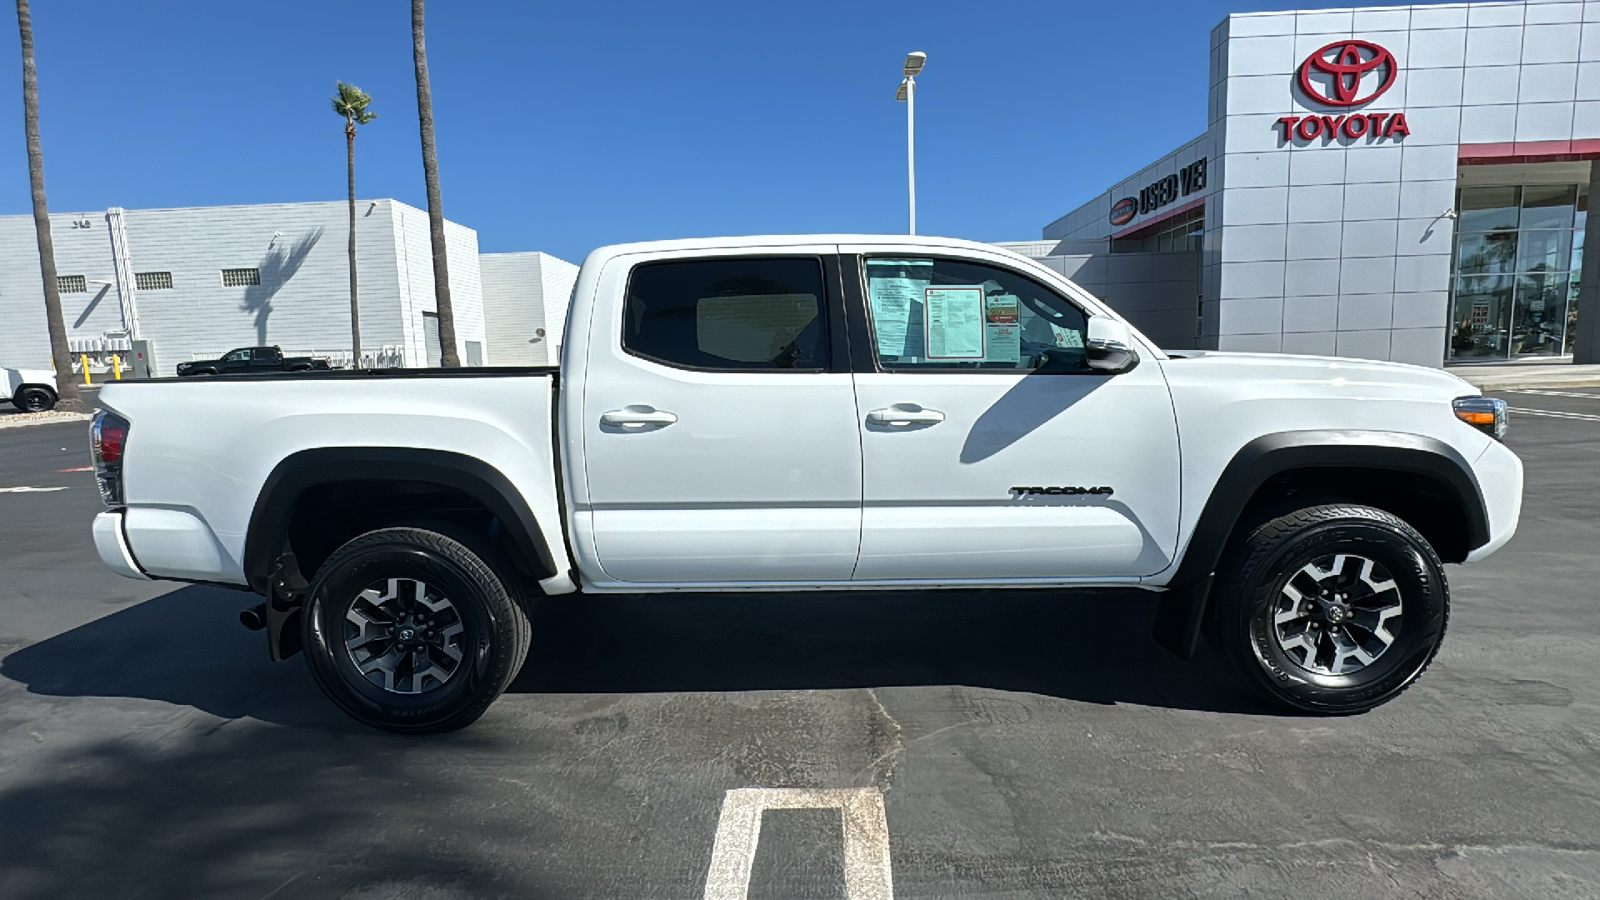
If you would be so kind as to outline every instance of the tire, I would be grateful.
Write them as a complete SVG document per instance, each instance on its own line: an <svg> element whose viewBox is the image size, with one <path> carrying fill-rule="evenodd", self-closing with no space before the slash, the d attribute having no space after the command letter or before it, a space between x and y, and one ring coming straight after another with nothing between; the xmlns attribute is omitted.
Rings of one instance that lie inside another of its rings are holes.
<svg viewBox="0 0 1600 900"><path fill-rule="evenodd" d="M17 391L13 398L13 405L22 412L43 412L53 409L57 401L57 396L46 388L37 386L24 386Z"/></svg>
<svg viewBox="0 0 1600 900"><path fill-rule="evenodd" d="M461 728L475 721L507 687L525 661L531 638L530 624L514 587L510 564L491 546L470 536L414 527L392 527L365 533L342 546L318 570L306 596L302 640L311 674L328 697L347 714L372 727L399 733L443 732ZM368 640L348 649L346 642L359 634Z"/></svg>
<svg viewBox="0 0 1600 900"><path fill-rule="evenodd" d="M1421 676L1436 655L1448 624L1448 586L1440 559L1426 540L1404 521L1387 512L1364 506L1341 504L1310 507L1280 515L1247 531L1230 548L1219 571L1206 633L1218 651L1250 686L1275 704L1302 712L1336 715L1364 712L1395 698Z"/></svg>

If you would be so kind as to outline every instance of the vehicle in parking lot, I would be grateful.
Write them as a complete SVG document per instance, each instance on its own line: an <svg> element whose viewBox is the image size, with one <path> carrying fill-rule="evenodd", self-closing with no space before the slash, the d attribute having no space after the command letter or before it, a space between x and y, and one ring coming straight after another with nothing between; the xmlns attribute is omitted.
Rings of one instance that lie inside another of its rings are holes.
<svg viewBox="0 0 1600 900"><path fill-rule="evenodd" d="M258 346L234 349L216 359L181 362L176 366L176 374L181 377L189 376L229 374L255 374L286 371L305 371L331 368L327 358L313 357L285 357L278 346Z"/></svg>
<svg viewBox="0 0 1600 900"><path fill-rule="evenodd" d="M1449 373L1398 364L1271 354L1161 351L1093 296L1041 265L996 247L951 239L827 235L675 241L602 247L586 259L574 290L562 362L558 368L360 371L107 385L93 430L97 473L107 506L92 529L102 559L122 575L237 585L267 598L243 617L266 630L274 659L304 650L317 681L338 706L365 723L398 731L439 731L470 723L505 689L530 647L523 600L533 594L978 588L1160 592L1155 638L1181 656L1191 656L1202 633L1246 680L1277 704L1320 714L1354 713L1390 700L1422 674L1440 645L1449 613L1444 564L1481 560L1511 539L1521 507L1522 464L1502 443L1506 409ZM1063 653L1093 635L1061 635Z"/></svg>
<svg viewBox="0 0 1600 900"><path fill-rule="evenodd" d="M58 400L57 385L53 371L46 369L23 369L0 367L0 375L4 376L3 392L0 399L9 400L17 409L27 412L41 412L53 409Z"/></svg>

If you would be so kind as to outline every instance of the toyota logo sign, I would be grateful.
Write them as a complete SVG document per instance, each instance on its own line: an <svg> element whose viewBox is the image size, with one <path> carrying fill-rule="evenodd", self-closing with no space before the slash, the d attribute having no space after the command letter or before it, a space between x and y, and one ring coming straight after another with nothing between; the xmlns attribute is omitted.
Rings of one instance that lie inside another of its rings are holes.
<svg viewBox="0 0 1600 900"><path fill-rule="evenodd" d="M1387 91L1396 79L1399 70L1394 57L1386 48L1371 42L1353 38L1332 42L1314 52L1305 59L1299 70L1299 85L1309 98L1331 106L1348 107L1368 103ZM1375 82L1376 86L1366 93L1362 92L1363 84L1369 87Z"/></svg>
<svg viewBox="0 0 1600 900"><path fill-rule="evenodd" d="M1130 221L1139 213L1139 203L1134 197L1124 197L1111 207L1109 219L1111 225L1116 226L1124 225Z"/></svg>

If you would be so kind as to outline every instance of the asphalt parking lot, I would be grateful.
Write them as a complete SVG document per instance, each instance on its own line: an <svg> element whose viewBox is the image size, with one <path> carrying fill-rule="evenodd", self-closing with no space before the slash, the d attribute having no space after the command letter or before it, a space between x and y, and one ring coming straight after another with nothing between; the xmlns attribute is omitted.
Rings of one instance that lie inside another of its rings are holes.
<svg viewBox="0 0 1600 900"><path fill-rule="evenodd" d="M1600 887L1600 389L1502 393L1515 410L1509 442L1528 466L1522 527L1511 545L1482 565L1451 568L1454 604L1450 633L1435 666L1402 699L1369 714L1337 720L1281 715L1260 705L1208 656L1183 664L1148 641L1153 601L1138 594L1083 600L1013 592L567 599L540 604L530 661L511 691L473 728L450 735L407 739L365 730L324 701L298 659L275 665L235 615L255 598L221 589L120 579L98 564L87 531L98 509L82 422L0 429L0 898L245 898L636 898L704 896L726 792L751 788L860 789L882 800L895 897L1597 897ZM750 898L843 897L849 867L837 809L767 811L752 863Z"/></svg>

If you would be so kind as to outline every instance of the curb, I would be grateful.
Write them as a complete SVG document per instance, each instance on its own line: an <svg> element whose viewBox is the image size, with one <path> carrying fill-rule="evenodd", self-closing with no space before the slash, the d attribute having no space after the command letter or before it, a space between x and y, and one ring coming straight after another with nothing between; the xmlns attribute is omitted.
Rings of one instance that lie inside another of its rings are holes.
<svg viewBox="0 0 1600 900"><path fill-rule="evenodd" d="M84 421L88 421L94 417L90 414L53 413L37 414L20 413L6 416L0 416L0 430L14 428L42 425ZM35 419L29 416L40 416Z"/></svg>

